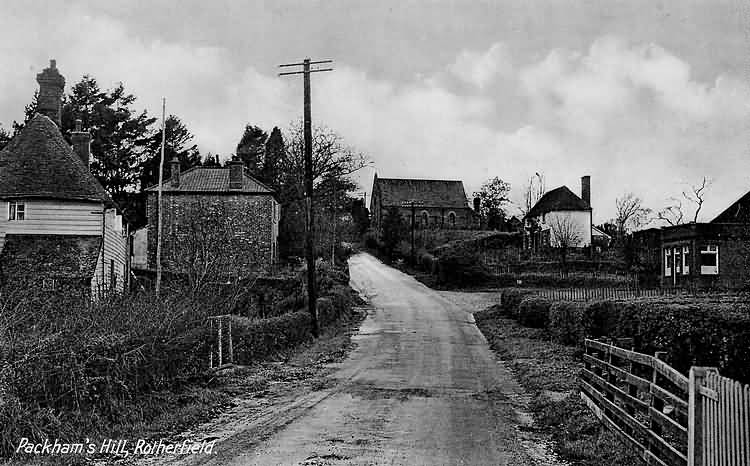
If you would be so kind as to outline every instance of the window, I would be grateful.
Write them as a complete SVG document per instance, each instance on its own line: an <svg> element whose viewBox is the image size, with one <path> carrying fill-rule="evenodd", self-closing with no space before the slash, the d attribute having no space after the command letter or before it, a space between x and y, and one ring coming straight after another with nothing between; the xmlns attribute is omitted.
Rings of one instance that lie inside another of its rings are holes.
<svg viewBox="0 0 750 466"><path fill-rule="evenodd" d="M689 259L690 249L688 246L684 246L686 247L683 247L682 256L682 265L683 275L689 275L690 271L690 263Z"/></svg>
<svg viewBox="0 0 750 466"><path fill-rule="evenodd" d="M8 221L21 221L25 220L25 215L26 211L25 207L25 203L18 201L9 201L8 206Z"/></svg>
<svg viewBox="0 0 750 466"><path fill-rule="evenodd" d="M683 266L682 257L682 252L681 247L675 247L673 252L674 256L674 271L675 275L678 275L682 273L682 264Z"/></svg>
<svg viewBox="0 0 750 466"><path fill-rule="evenodd" d="M700 250L700 271L701 275L715 275L719 273L719 249L717 245L708 245Z"/></svg>
<svg viewBox="0 0 750 466"><path fill-rule="evenodd" d="M672 253L671 249L665 249L664 254L664 276L669 277L672 275Z"/></svg>
<svg viewBox="0 0 750 466"><path fill-rule="evenodd" d="M456 215L454 212L450 212L448 215L448 219L449 225L454 226L455 226L456 222Z"/></svg>

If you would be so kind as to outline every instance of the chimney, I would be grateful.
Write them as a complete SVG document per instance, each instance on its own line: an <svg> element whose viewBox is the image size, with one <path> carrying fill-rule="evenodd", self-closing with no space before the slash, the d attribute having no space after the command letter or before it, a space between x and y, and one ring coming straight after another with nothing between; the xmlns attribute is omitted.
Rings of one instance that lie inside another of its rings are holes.
<svg viewBox="0 0 750 466"><path fill-rule="evenodd" d="M88 168L90 159L90 150L91 136L89 132L82 130L82 119L76 119L75 126L75 130L71 132L71 139L74 151L81 159Z"/></svg>
<svg viewBox="0 0 750 466"><path fill-rule="evenodd" d="M180 183L180 163L176 155L170 162L170 178L172 187L179 187Z"/></svg>
<svg viewBox="0 0 750 466"><path fill-rule="evenodd" d="M37 74L37 81L40 85L38 100L38 112L49 117L53 121L61 128L61 111L62 95L64 90L65 80L56 67L56 60L51 59L49 68L44 69L41 73Z"/></svg>
<svg viewBox="0 0 750 466"><path fill-rule="evenodd" d="M581 177L581 198L591 207L591 181L590 183L591 177L587 175Z"/></svg>
<svg viewBox="0 0 750 466"><path fill-rule="evenodd" d="M479 213L481 204L481 199L478 197L474 197L473 202L473 207L475 212L478 213Z"/></svg>
<svg viewBox="0 0 750 466"><path fill-rule="evenodd" d="M229 169L229 189L242 189L243 185L243 179L244 163L235 155L231 160L227 162Z"/></svg>

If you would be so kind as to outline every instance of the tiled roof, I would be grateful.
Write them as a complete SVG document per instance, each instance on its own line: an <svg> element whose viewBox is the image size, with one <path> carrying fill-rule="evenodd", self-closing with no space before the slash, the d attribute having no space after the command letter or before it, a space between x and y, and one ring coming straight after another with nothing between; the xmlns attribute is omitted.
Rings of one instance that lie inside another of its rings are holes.
<svg viewBox="0 0 750 466"><path fill-rule="evenodd" d="M554 211L587 211L592 209L587 203L565 186L561 186L544 194L525 217L536 217L543 214Z"/></svg>
<svg viewBox="0 0 750 466"><path fill-rule="evenodd" d="M388 178L375 178L375 182L381 194L381 201L383 206L401 206L403 202L408 202L413 200L422 202L425 207L463 208L469 208L463 184L461 181L455 180L398 179Z"/></svg>
<svg viewBox="0 0 750 466"><path fill-rule="evenodd" d="M0 197L39 197L61 199L89 200L107 202L111 202L110 198L96 178L90 172L88 166L77 156L66 142L56 124L46 116L37 113L20 132L0 153Z"/></svg>
<svg viewBox="0 0 750 466"><path fill-rule="evenodd" d="M180 182L179 186L175 187L171 185L171 179L163 181L162 192L222 192L262 194L273 194L273 190L256 179L246 173L244 174L243 185L242 189L229 189L229 168L214 168L194 167L190 169L180 173ZM147 191L157 191L158 186L157 185L147 188Z"/></svg>

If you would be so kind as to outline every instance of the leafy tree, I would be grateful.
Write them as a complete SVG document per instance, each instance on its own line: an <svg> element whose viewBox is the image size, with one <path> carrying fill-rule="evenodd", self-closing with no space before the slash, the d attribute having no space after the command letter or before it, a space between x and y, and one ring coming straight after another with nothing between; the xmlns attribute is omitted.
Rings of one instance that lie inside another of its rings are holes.
<svg viewBox="0 0 750 466"><path fill-rule="evenodd" d="M474 197L480 198L480 210L483 221L487 229L501 229L505 223L505 206L509 201L510 184L506 183L498 177L494 177L483 184L478 192L474 192Z"/></svg>
<svg viewBox="0 0 750 466"><path fill-rule="evenodd" d="M107 91L101 90L94 77L86 75L72 87L72 91L64 105L62 113L62 132L68 136L75 126L75 119L82 119L83 127L90 130L92 135L91 152L91 172L116 201L123 202L126 193L135 191L139 180L140 167L148 149L148 144L152 136L151 127L156 119L148 116L145 110L139 113L131 109L137 97L126 92L122 83Z"/></svg>
<svg viewBox="0 0 750 466"><path fill-rule="evenodd" d="M171 176L169 163L175 156L179 160L181 171L201 165L201 157L196 145L192 143L194 136L177 116L171 115L165 120L165 144L163 178L167 179ZM140 182L141 190L157 184L159 178L158 173L160 157L162 134L160 130L154 132L148 142L146 159L140 165Z"/></svg>
<svg viewBox="0 0 750 466"><path fill-rule="evenodd" d="M262 168L265 149L265 145L268 135L259 127L248 124L245 128L242 136L237 146L236 151L237 155L244 164L247 169L255 176L259 176Z"/></svg>
<svg viewBox="0 0 750 466"><path fill-rule="evenodd" d="M209 152L204 159L201 166L208 168L218 168L222 166L219 160L219 154L213 154Z"/></svg>
<svg viewBox="0 0 750 466"><path fill-rule="evenodd" d="M278 191L282 167L285 157L285 143L281 132L278 127L274 127L265 144L265 152L262 167L259 177L264 183Z"/></svg>
<svg viewBox="0 0 750 466"><path fill-rule="evenodd" d="M384 252L387 256L392 258L395 251L399 243L404 236L407 230L407 226L405 221L399 212L399 208L395 206L391 206L387 210L382 222L381 242L382 242Z"/></svg>
<svg viewBox="0 0 750 466"><path fill-rule="evenodd" d="M34 94L30 103L25 106L24 111L24 119L21 123L14 121L12 126L13 128L13 135L15 136L33 117L37 113L38 105L39 92L37 89Z"/></svg>
<svg viewBox="0 0 750 466"><path fill-rule="evenodd" d="M6 130L0 125L0 150L1 150L10 142L11 138L12 138L11 133Z"/></svg>

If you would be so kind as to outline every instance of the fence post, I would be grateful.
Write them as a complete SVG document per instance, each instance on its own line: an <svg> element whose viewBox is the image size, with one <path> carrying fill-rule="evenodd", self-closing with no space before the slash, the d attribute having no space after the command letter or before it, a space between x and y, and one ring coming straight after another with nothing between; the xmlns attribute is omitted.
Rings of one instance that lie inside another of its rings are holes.
<svg viewBox="0 0 750 466"><path fill-rule="evenodd" d="M703 447L704 449L703 428L704 421L703 416L703 398L700 393L700 389L708 373L717 370L714 368L693 366L690 370L689 374L688 401L688 466L704 466L703 459Z"/></svg>

